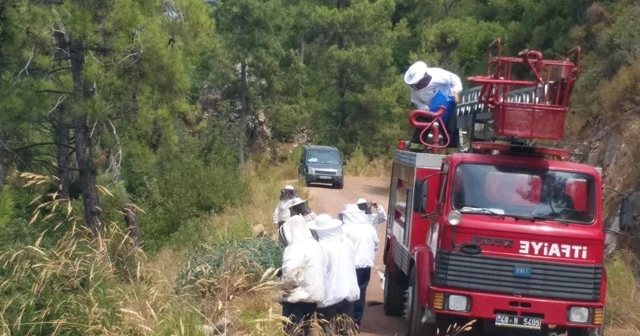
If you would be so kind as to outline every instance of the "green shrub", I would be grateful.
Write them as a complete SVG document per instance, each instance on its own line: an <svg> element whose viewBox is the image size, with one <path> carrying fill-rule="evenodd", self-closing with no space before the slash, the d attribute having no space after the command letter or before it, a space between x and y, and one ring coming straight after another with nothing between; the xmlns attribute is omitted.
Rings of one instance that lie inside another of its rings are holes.
<svg viewBox="0 0 640 336"><path fill-rule="evenodd" d="M203 245L196 249L187 252L188 268L182 271L177 277L176 284L180 287L184 287L192 285L201 279L213 280L229 270L233 268L241 268L248 273L256 277L260 277L268 268L277 268L281 267L282 261L282 250L274 241L269 238L262 237L260 238L248 238L237 242L232 241L212 246Z"/></svg>
<svg viewBox="0 0 640 336"><path fill-rule="evenodd" d="M0 228L4 228L11 220L13 218L15 209L14 208L15 204L12 190L6 185L0 192Z"/></svg>
<svg viewBox="0 0 640 336"><path fill-rule="evenodd" d="M345 168L345 173L349 175L356 176L361 176L367 171L367 167L369 163L367 159L361 146L358 144L354 150L349 157L347 164Z"/></svg>

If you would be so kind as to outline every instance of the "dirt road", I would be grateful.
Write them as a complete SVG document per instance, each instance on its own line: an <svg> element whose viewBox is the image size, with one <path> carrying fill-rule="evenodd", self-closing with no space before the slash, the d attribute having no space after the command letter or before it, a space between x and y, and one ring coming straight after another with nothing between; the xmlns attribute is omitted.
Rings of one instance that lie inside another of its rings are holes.
<svg viewBox="0 0 640 336"><path fill-rule="evenodd" d="M388 183L387 179L364 178L346 177L344 189L340 190L318 185L312 185L309 189L311 195L309 202L310 207L317 215L325 213L337 218L338 213L343 210L346 204L356 202L361 196L369 201L375 201L383 206L388 213ZM404 336L406 331L406 323L402 318L385 316L383 309L383 290L381 284L381 278L385 272L382 257L382 253L384 249L385 224L381 223L378 227L378 236L381 242L376 255L376 261L367 292L367 302L361 328L361 335L398 336Z"/></svg>

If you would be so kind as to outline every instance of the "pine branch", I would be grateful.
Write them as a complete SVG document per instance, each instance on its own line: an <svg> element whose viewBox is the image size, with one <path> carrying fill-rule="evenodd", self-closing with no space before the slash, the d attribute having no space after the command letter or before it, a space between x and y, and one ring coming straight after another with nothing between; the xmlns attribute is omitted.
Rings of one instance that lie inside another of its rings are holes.
<svg viewBox="0 0 640 336"><path fill-rule="evenodd" d="M63 91L55 90L38 90L34 92L37 93L52 93L57 94L70 95L74 93L72 92Z"/></svg>
<svg viewBox="0 0 640 336"><path fill-rule="evenodd" d="M18 73L14 82L14 85L21 80L19 79L24 71L27 75L28 76L29 74L28 69L35 55L35 46L33 46L31 50L31 55L24 68Z"/></svg>
<svg viewBox="0 0 640 336"><path fill-rule="evenodd" d="M36 143L14 149L11 149L11 151L16 152L22 151L33 147L44 146L60 146L65 147L71 149L75 148L74 147L64 144L53 142L47 142L43 143Z"/></svg>

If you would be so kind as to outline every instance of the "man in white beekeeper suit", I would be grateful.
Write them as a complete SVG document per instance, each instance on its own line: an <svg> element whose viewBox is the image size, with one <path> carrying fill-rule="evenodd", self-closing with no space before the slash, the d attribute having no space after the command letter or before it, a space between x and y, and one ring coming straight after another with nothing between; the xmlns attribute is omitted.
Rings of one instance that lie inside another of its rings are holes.
<svg viewBox="0 0 640 336"><path fill-rule="evenodd" d="M314 313L318 304L323 300L325 292L324 279L326 268L326 261L324 252L320 245L311 234L307 223L302 216L294 216L288 221L290 225L288 243L283 253L282 278L284 293L278 298L283 307L283 316L289 319L290 323L285 327L285 334L290 335L310 335L310 324L306 323Z"/></svg>
<svg viewBox="0 0 640 336"><path fill-rule="evenodd" d="M449 71L439 68L433 67L429 68L426 63L422 61L418 61L409 67L404 76L405 84L410 87L410 98L412 103L417 109L430 110L430 104L437 91L454 98L456 104L460 102L460 93L463 89L462 83L459 76ZM448 125L444 125L451 137L449 147L456 147L457 141L456 115L449 117ZM423 129L415 129L411 142L413 144L420 144L420 134ZM431 121L423 117L418 117L417 121L425 122Z"/></svg>
<svg viewBox="0 0 640 336"><path fill-rule="evenodd" d="M387 220L386 212L383 207L375 202L371 202L371 207L365 198L359 198L356 203L359 209L365 212L374 228L374 229L378 230L377 229L378 224ZM372 213L371 208L376 208L376 214Z"/></svg>
<svg viewBox="0 0 640 336"><path fill-rule="evenodd" d="M370 224L370 220L366 214L358 208L357 204L350 204L341 212L341 216L343 223L343 230L346 236L352 241L355 251L355 262L356 274L360 291L360 298L354 305L354 320L360 327L364 311L366 300L366 290L370 280L371 274L371 269L374 265L375 255L379 245L379 241L376 230Z"/></svg>
<svg viewBox="0 0 640 336"><path fill-rule="evenodd" d="M273 215L273 221L274 225L278 225L278 228L288 220L290 216L290 211L289 209L293 200L296 196L296 193L294 187L290 185L287 185L281 190L280 197L278 204L275 209Z"/></svg>
<svg viewBox="0 0 640 336"><path fill-rule="evenodd" d="M291 227L290 223L291 219L297 216L301 217L305 220L307 224L311 223L316 220L317 216L308 206L307 201L299 198L295 198L291 200L289 211L290 209L290 217L285 223L281 225L278 231L280 243L282 247L288 246L287 242L289 241ZM312 234L315 238L316 236L315 232L311 231Z"/></svg>
<svg viewBox="0 0 640 336"><path fill-rule="evenodd" d="M339 316L343 319L348 318L352 319L354 302L359 301L360 290L358 286L355 264L355 256L353 243L343 232L342 223L340 220L332 219L328 214L322 214L317 217L317 220L309 226L317 233L320 244L324 251L327 263L325 274L325 292L323 300L318 306L317 312L326 320L332 322L336 322ZM347 333L351 330L344 330L340 333Z"/></svg>

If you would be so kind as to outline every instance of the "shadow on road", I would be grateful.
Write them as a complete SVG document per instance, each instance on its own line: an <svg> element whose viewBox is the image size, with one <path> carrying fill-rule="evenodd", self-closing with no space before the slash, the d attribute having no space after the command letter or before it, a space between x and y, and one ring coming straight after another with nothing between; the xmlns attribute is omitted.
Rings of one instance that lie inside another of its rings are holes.
<svg viewBox="0 0 640 336"><path fill-rule="evenodd" d="M388 197L389 193L389 188L387 187L382 187L369 185L366 189L367 193L373 194L374 195Z"/></svg>

